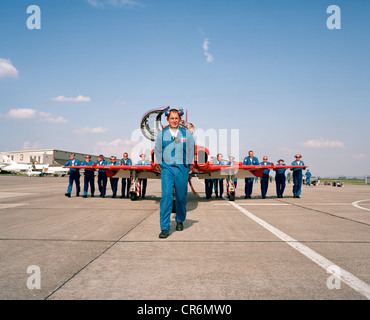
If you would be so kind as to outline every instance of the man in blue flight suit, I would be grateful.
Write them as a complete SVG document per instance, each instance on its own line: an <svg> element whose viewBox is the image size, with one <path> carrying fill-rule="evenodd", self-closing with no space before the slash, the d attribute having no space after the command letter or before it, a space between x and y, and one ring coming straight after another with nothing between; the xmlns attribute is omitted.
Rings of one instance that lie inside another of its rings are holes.
<svg viewBox="0 0 370 320"><path fill-rule="evenodd" d="M66 192L64 196L71 197L71 194L73 182L75 182L76 188L76 195L78 198L80 191L80 174L79 169L75 168L71 168L69 173L69 184L67 190L67 194ZM72 153L69 155L70 159L64 166L66 167L69 166L81 166L81 162L77 159L75 157L75 153Z"/></svg>
<svg viewBox="0 0 370 320"><path fill-rule="evenodd" d="M88 187L90 183L90 187L91 197L94 197L95 188L94 181L94 173L93 169L86 168L84 171L84 187L83 198L87 198ZM91 156L86 154L85 159L82 164L82 166L93 166L93 161L91 161Z"/></svg>
<svg viewBox="0 0 370 320"><path fill-rule="evenodd" d="M140 179L141 183L141 188L140 190L141 196L144 200L145 199L147 184L147 179ZM145 154L141 154L140 156L141 160L136 164L139 165L150 165L150 163L146 160L145 159Z"/></svg>
<svg viewBox="0 0 370 320"><path fill-rule="evenodd" d="M104 198L106 193L107 178L106 171L105 169L98 169L98 184L100 195L100 197ZM103 155L99 155L96 164L99 166L105 166L107 165L107 161L104 160L104 156Z"/></svg>
<svg viewBox="0 0 370 320"><path fill-rule="evenodd" d="M113 177L109 177L110 181L112 192L113 193L112 198L116 198L118 184L118 180L120 179ZM116 157L115 156L111 156L110 161L108 164L110 166L117 166L120 164L116 161Z"/></svg>
<svg viewBox="0 0 370 320"><path fill-rule="evenodd" d="M158 238L168 238L170 229L170 216L172 211L173 201L173 192L175 189L176 207L176 231L183 231L183 222L186 218L186 205L187 201L186 197L188 189L189 170L194 158L195 150L195 143L192 133L184 127L179 125L183 110L172 109L165 112L169 125L158 133L155 145L155 157L161 168L161 187L162 197L160 203L160 222L161 232Z"/></svg>
<svg viewBox="0 0 370 320"><path fill-rule="evenodd" d="M285 189L286 182L286 178L285 173L286 169L278 169L277 168L275 177L276 187L277 197L279 198L283 198L283 194ZM285 160L281 159L279 160L278 161L278 165L281 166L285 166L284 161Z"/></svg>
<svg viewBox="0 0 370 320"><path fill-rule="evenodd" d="M269 182L269 175L270 169L266 169L263 171L263 175L261 179L261 194L263 199L265 199L268 188ZM268 160L268 157L266 156L263 157L263 162L260 163L260 165L270 165L270 162L266 161Z"/></svg>
<svg viewBox="0 0 370 320"><path fill-rule="evenodd" d="M310 185L311 171L310 173L309 169L307 169L306 174L306 185L310 186Z"/></svg>
<svg viewBox="0 0 370 320"><path fill-rule="evenodd" d="M213 179L215 194L216 194L216 198L222 198L223 192L223 186L224 178L220 178L218 179ZM222 155L223 154L219 153L216 158L213 163L215 165L225 165L225 163L222 159ZM219 197L218 195L218 186L219 184L220 195Z"/></svg>
<svg viewBox="0 0 370 320"><path fill-rule="evenodd" d="M121 183L122 181L121 194L122 194L120 198L128 198L129 196L130 189L131 183L131 179L129 178L122 178ZM123 153L123 157L120 162L120 165L125 165L130 166L132 165L132 161L129 157L128 159L128 154L129 153L125 152ZM126 196L125 194L126 191Z"/></svg>
<svg viewBox="0 0 370 320"><path fill-rule="evenodd" d="M251 149L248 156L244 158L243 163L243 165L259 165L259 163L258 158L254 157L254 153ZM251 196L253 188L253 182L254 178L245 178L245 198L251 198Z"/></svg>
<svg viewBox="0 0 370 320"><path fill-rule="evenodd" d="M296 198L300 198L302 182L303 175L302 173L305 168L293 168L291 169L293 172L293 197ZM300 160L302 156L300 154L296 154L295 156L296 160L292 162L292 165L297 166L304 166L304 162Z"/></svg>
<svg viewBox="0 0 370 320"><path fill-rule="evenodd" d="M212 197L213 181L213 179L205 179L205 188L206 198L209 199Z"/></svg>

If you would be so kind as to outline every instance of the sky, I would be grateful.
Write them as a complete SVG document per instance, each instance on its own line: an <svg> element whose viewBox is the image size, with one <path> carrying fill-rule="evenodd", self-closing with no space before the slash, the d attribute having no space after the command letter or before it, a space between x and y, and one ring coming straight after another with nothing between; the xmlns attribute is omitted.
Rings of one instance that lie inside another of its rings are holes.
<svg viewBox="0 0 370 320"><path fill-rule="evenodd" d="M188 110L188 120L195 124L197 143L208 143L212 156L221 151L226 159L231 153L241 162L251 149L261 162L264 154L275 164L280 157L289 165L298 152L314 176L370 176L370 59L370 1L361 0L278 0L16 0L0 0L0 151L57 149L92 154L115 155L121 157L126 150L134 161L139 159L138 144L146 145L139 131L141 117L147 110L169 106ZM336 10L327 10L333 4ZM37 6L39 13L30 6ZM203 142L204 132L208 138Z"/></svg>

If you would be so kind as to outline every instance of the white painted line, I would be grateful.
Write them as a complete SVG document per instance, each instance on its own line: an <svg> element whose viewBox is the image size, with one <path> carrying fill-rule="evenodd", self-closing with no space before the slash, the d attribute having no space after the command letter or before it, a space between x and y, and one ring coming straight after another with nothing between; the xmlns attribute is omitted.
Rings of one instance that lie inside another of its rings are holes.
<svg viewBox="0 0 370 320"><path fill-rule="evenodd" d="M369 208L365 208L359 205L358 203L366 201L370 201L370 199L365 199L367 200L360 200L352 203L352 205L360 209L370 211L370 210Z"/></svg>
<svg viewBox="0 0 370 320"><path fill-rule="evenodd" d="M0 204L0 209L1 209L11 208L19 206L26 205L25 203L21 203L17 204Z"/></svg>
<svg viewBox="0 0 370 320"><path fill-rule="evenodd" d="M370 286L366 283L352 274L341 268L329 260L314 251L283 232L264 221L251 213L237 204L231 201L227 202L243 213L248 217L256 222L279 238L286 243L299 252L304 255L317 264L329 273L333 274L336 278L342 281L348 285L356 291L363 295L368 299L370 299ZM223 199L227 200L226 198Z"/></svg>
<svg viewBox="0 0 370 320"><path fill-rule="evenodd" d="M238 205L245 206L250 206L248 205L253 206L289 206L293 204L289 204L267 203L238 203Z"/></svg>

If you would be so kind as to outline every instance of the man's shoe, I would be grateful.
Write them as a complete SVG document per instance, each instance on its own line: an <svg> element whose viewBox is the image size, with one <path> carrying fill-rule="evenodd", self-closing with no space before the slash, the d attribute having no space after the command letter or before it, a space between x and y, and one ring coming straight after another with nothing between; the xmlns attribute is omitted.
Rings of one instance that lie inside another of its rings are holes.
<svg viewBox="0 0 370 320"><path fill-rule="evenodd" d="M181 222L177 222L176 229L178 231L182 231L183 229L183 223Z"/></svg>
<svg viewBox="0 0 370 320"><path fill-rule="evenodd" d="M84 195L81 197L86 198L87 198L87 195Z"/></svg>
<svg viewBox="0 0 370 320"><path fill-rule="evenodd" d="M65 196L70 198L71 196L71 194L69 193L65 193Z"/></svg>
<svg viewBox="0 0 370 320"><path fill-rule="evenodd" d="M167 238L169 235L169 231L165 230L162 230L160 234L159 233L159 238Z"/></svg>

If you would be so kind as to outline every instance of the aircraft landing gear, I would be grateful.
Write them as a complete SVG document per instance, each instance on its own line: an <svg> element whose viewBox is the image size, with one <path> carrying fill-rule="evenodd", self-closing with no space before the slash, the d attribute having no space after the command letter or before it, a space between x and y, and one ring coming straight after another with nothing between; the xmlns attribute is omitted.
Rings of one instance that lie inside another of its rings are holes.
<svg viewBox="0 0 370 320"><path fill-rule="evenodd" d="M229 201L235 201L235 189L234 180L235 176L233 175L228 175L227 180L226 178L227 190L227 195L229 199Z"/></svg>
<svg viewBox="0 0 370 320"><path fill-rule="evenodd" d="M130 173L131 184L130 189L130 197L131 201L135 201L139 198L140 194L140 188L141 186L140 179L138 179L136 171L132 170Z"/></svg>

